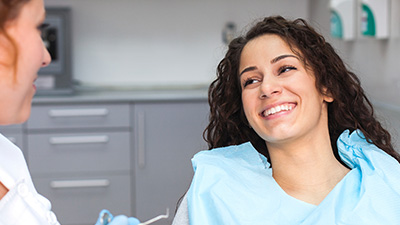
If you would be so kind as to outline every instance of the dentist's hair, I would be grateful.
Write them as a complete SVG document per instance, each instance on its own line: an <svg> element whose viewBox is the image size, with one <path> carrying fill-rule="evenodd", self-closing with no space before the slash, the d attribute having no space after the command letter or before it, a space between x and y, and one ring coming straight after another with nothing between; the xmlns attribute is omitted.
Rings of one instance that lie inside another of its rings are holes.
<svg viewBox="0 0 400 225"><path fill-rule="evenodd" d="M241 87L239 77L240 56L245 45L250 41L260 36L267 34L277 35L288 44L291 49L301 60L306 68L315 74L317 91L328 95L335 100L328 104L328 124L332 148L337 159L342 162L338 154L336 142L340 134L347 129L351 131L358 129L362 131L368 142L372 143L393 157L400 162L400 156L393 148L389 132L384 129L374 115L373 106L366 96L357 76L349 70L330 44L303 19L287 20L280 16L265 18L256 24L243 36L235 38L229 45L229 49L217 68L217 77L211 84L209 88L210 121L203 135L208 144L210 149L217 147L240 144L249 140L259 152L269 157L268 150L264 140L250 127L244 113L241 96Z"/></svg>
<svg viewBox="0 0 400 225"><path fill-rule="evenodd" d="M15 41L9 36L5 30L5 28L8 22L15 20L18 16L22 7L23 6L31 0L0 0L0 35L1 35L9 41L11 45L11 48L4 48L1 50L8 50L8 55L12 57L6 62L2 61L0 64L2 64L6 66L11 66L15 68L16 68L17 60L18 53Z"/></svg>
<svg viewBox="0 0 400 225"><path fill-rule="evenodd" d="M12 20L16 18L19 14L21 7L26 3L30 1L31 0L0 0L0 29L3 29L5 24L8 20Z"/></svg>

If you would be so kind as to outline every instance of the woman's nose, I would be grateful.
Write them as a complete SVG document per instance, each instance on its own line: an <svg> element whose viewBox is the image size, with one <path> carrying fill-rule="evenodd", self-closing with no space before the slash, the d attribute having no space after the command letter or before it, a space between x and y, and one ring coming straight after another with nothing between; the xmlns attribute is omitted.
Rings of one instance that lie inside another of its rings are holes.
<svg viewBox="0 0 400 225"><path fill-rule="evenodd" d="M43 47L44 54L43 58L42 67L45 67L49 65L51 61L51 57L50 54L44 44Z"/></svg>
<svg viewBox="0 0 400 225"><path fill-rule="evenodd" d="M276 95L278 95L282 92L282 88L281 85L276 79L272 78L270 79L265 79L263 80L261 85L260 86L260 98L262 99L266 98L270 98Z"/></svg>

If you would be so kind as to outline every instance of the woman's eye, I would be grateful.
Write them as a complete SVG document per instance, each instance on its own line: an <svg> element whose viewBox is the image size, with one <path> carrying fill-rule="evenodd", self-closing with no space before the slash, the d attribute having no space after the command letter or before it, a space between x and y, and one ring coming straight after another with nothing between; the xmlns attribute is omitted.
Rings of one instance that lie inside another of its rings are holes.
<svg viewBox="0 0 400 225"><path fill-rule="evenodd" d="M293 66L284 66L279 69L279 74L280 74L293 70L297 70L297 68Z"/></svg>
<svg viewBox="0 0 400 225"><path fill-rule="evenodd" d="M258 82L258 80L250 78L248 79L244 82L243 87L245 87L251 84Z"/></svg>
<svg viewBox="0 0 400 225"><path fill-rule="evenodd" d="M42 31L48 27L50 25L47 23L43 23L38 26L38 30L42 32Z"/></svg>

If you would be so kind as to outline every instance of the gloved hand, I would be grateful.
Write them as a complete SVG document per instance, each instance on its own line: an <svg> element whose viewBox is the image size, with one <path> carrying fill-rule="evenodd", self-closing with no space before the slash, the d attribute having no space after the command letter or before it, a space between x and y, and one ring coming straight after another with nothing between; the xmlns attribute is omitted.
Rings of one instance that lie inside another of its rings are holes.
<svg viewBox="0 0 400 225"><path fill-rule="evenodd" d="M95 225L138 225L141 223L140 222L137 218L131 217L128 218L127 216L123 215L119 215L115 217L107 210L104 209L100 212L99 217Z"/></svg>

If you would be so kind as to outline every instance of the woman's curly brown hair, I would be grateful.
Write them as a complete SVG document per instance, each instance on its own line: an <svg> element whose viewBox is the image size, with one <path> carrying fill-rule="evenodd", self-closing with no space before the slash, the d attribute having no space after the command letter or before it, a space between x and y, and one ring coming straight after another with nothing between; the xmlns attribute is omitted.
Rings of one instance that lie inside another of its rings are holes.
<svg viewBox="0 0 400 225"><path fill-rule="evenodd" d="M351 131L358 129L362 131L368 141L374 144L400 162L400 156L393 148L390 134L381 125L374 116L373 106L366 96L357 76L349 70L330 44L326 42L323 36L318 33L302 19L298 19L291 21L279 16L265 18L250 29L245 36L236 38L229 44L229 49L217 68L217 78L211 84L209 88L210 122L203 134L210 148L220 147L239 144L250 141L259 152L269 157L268 150L264 140L256 134L254 130L249 127L248 122L244 114L241 97L241 88L238 75L241 53L244 47L249 41L262 35L269 34L277 35L285 41L291 49L302 61L307 68L314 72L316 80L316 87L322 94L325 87L334 101L328 104L328 123L331 142L336 158L340 161L336 144L337 139L342 132L347 129Z"/></svg>

